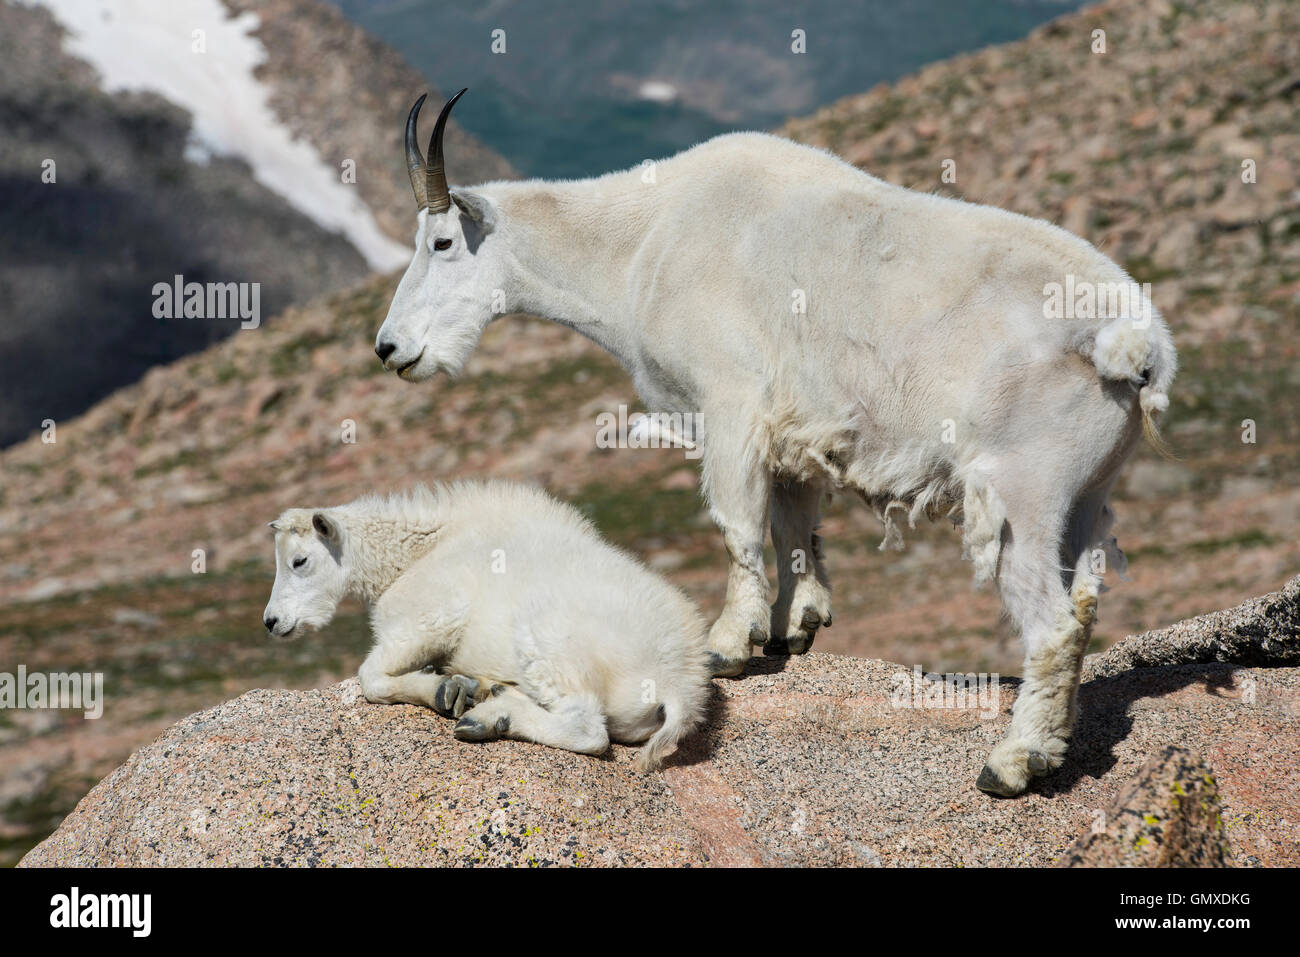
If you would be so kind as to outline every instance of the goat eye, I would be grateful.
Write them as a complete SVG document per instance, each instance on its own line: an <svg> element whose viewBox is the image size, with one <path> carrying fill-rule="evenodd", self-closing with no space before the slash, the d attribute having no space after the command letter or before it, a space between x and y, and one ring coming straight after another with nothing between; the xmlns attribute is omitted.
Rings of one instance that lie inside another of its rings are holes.
<svg viewBox="0 0 1300 957"><path fill-rule="evenodd" d="M306 556L295 558L291 566L296 569L301 567L305 564L307 560Z"/></svg>
<svg viewBox="0 0 1300 957"><path fill-rule="evenodd" d="M436 239L434 245L434 249L437 251L444 251L450 248L452 244L452 239Z"/></svg>

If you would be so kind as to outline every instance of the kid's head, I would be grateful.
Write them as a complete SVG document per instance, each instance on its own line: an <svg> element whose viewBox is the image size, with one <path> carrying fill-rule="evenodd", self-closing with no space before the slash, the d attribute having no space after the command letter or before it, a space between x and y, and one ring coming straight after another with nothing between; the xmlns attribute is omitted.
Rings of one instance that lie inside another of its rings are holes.
<svg viewBox="0 0 1300 957"><path fill-rule="evenodd" d="M276 575L269 601L264 611L263 622L273 637L283 639L296 638L303 630L323 627L329 623L346 591L346 577L342 564L343 528L332 510L290 509L269 525L275 532Z"/></svg>

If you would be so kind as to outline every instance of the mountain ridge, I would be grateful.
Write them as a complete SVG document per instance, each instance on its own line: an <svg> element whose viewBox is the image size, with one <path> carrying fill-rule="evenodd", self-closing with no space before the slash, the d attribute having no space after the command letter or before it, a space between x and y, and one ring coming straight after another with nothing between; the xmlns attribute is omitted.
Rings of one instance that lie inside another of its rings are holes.
<svg viewBox="0 0 1300 957"><path fill-rule="evenodd" d="M7 386L0 398L0 446L42 430L45 420L60 422L163 362L207 346L237 329L238 320L161 321L152 314L152 288L180 273L189 281L257 283L264 321L293 304L353 285L371 272L351 238L323 226L262 180L247 160L248 143L211 153L196 139L197 117L153 89L104 90L106 79L93 65L70 51L67 25L45 5L0 1L0 55L6 63L0 86L0 313L0 376ZM377 227L367 234L392 254L408 246L414 205L405 176L402 129L409 103L428 85L398 56L318 0L204 0L215 10L258 18L252 39L267 55L255 72L281 128L317 152L324 176L340 169L338 190L354 189ZM511 167L453 122L448 134L453 173L466 178L513 177ZM208 51L190 57L218 72L237 57L220 45L241 29L226 19ZM157 56L191 40L187 31L141 47ZM356 184L342 182L341 162L353 162ZM192 81L211 77L200 68Z"/></svg>

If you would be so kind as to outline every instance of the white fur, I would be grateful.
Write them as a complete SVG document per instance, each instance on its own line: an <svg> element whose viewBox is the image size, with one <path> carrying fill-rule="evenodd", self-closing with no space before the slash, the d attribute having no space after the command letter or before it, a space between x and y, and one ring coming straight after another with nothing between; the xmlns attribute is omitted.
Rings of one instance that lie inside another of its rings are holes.
<svg viewBox="0 0 1300 957"><path fill-rule="evenodd" d="M642 769L653 768L702 717L709 686L705 623L689 599L629 555L605 542L578 512L535 489L502 482L462 482L385 498L369 497L332 509L290 509L275 521L277 572L265 618L273 634L284 638L327 623L342 597L353 593L369 603L376 644L358 672L364 694L372 701L419 703L434 708L444 682L460 682L467 690L456 734L476 740L502 735L587 753L604 752L610 740L629 743L649 742L637 758Z"/></svg>
<svg viewBox="0 0 1300 957"><path fill-rule="evenodd" d="M1116 473L1142 434L1142 416L1165 408L1177 361L1166 323L1141 296L1128 314L1102 319L1044 319L1044 298L1049 283L1129 284L1130 277L1088 243L1044 221L888 185L821 151L758 133L722 136L652 166L575 182L494 183L454 193L450 212L420 216L416 252L377 338L394 349L386 364L412 381L460 368L493 315L522 310L570 325L620 359L651 411L701 413L702 487L731 559L726 605L709 636L717 673L739 673L754 643L772 637L774 650L805 651L819 626L830 622L829 591L815 533L822 491L839 487L856 491L883 518L887 543L902 547L898 519L947 514L966 523L965 543L979 576L994 577L1026 644L1028 684L1017 716L1012 736L1053 767L1068 735L1061 695L1033 695L1043 648L1082 641L1071 593L1077 559L1101 541L1094 527ZM778 553L780 593L769 611L762 549L769 519ZM1032 768L1002 760L1008 792L1022 787ZM453 240L447 253L432 248L438 238ZM1072 652L1048 657L1058 665L1074 660ZM1048 718L1021 718L1040 705Z"/></svg>

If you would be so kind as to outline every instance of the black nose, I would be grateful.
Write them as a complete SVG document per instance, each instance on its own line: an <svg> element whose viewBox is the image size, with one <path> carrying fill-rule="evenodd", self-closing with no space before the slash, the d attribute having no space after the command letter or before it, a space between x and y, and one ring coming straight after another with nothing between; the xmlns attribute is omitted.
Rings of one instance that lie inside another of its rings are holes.
<svg viewBox="0 0 1300 957"><path fill-rule="evenodd" d="M386 361L391 354L395 351L396 345L389 342L379 342L376 346L375 351L381 361Z"/></svg>
<svg viewBox="0 0 1300 957"><path fill-rule="evenodd" d="M264 624L268 631L273 631L274 628L278 621L278 617L266 617L264 620Z"/></svg>

